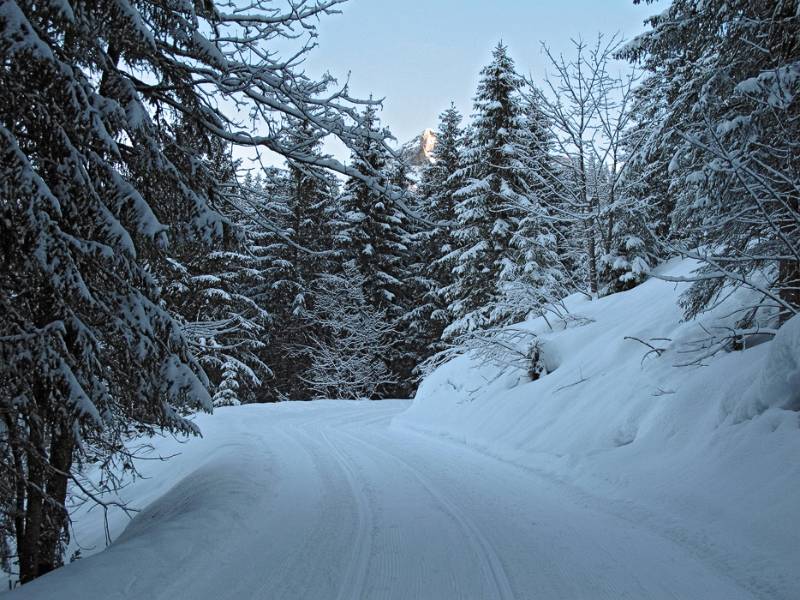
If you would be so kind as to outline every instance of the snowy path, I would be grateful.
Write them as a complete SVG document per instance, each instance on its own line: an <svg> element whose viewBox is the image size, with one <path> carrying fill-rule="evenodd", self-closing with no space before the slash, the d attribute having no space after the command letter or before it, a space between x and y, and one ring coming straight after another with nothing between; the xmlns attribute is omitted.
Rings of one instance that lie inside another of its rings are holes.
<svg viewBox="0 0 800 600"><path fill-rule="evenodd" d="M162 473L131 488L142 503L154 500L109 549L77 562L10 595L14 598L104 599L296 599L343 600L396 598L443 600L454 598L487 599L735 599L753 597L697 553L605 508L601 504L563 486L467 448L390 427L391 418L408 405L403 402L344 403L324 402L227 409L201 421L206 437L179 448L182 456L156 465ZM168 492L159 487L170 477Z"/></svg>

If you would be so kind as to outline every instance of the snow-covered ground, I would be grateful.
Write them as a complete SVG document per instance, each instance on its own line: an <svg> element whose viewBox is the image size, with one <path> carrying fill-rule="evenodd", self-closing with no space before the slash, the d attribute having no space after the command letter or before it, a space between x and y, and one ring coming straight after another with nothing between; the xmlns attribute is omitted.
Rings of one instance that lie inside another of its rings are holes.
<svg viewBox="0 0 800 600"><path fill-rule="evenodd" d="M715 326L729 324L742 313L731 314L746 298L735 295L698 322L682 322L677 300L685 285L652 279L633 290L592 302L575 296L568 301L573 316L586 318L586 324L552 331L540 318L523 326L540 335L546 360L557 370L532 383L518 373L475 363L466 355L443 366L426 379L409 410L396 419L396 424L465 444L599 501L607 511L674 541L754 595L766 598L800 598L800 581L795 575L800 559L800 383L800 316L783 326L776 340L740 352L722 353L695 366L675 367L699 356L686 351ZM690 273L694 263L676 260L662 267L659 274L676 277ZM645 341L664 351L658 356L642 344L627 337ZM710 597L696 592L692 597Z"/></svg>
<svg viewBox="0 0 800 600"><path fill-rule="evenodd" d="M86 547L85 557L12 593L10 598L113 599L432 599L683 599L798 598L800 553L800 424L795 409L800 401L800 318L789 323L776 341L706 361L707 366L675 368L686 342L699 334L697 323L680 323L675 285L653 279L632 291L589 303L572 298L571 309L586 318L585 324L550 333L540 321L525 325L542 333L546 356L557 369L536 382L461 358L441 367L425 381L415 402L319 402L226 408L197 419L206 437L182 444L167 438L156 443L157 454L181 453L167 462L146 462L141 469L149 476L124 490L123 496L143 511L131 522L117 512L110 516L115 543L101 553L104 536L100 512L75 514L76 543ZM624 337L670 338L653 343L666 351L641 360L648 348ZM690 266L674 262L665 272L678 275Z"/></svg>

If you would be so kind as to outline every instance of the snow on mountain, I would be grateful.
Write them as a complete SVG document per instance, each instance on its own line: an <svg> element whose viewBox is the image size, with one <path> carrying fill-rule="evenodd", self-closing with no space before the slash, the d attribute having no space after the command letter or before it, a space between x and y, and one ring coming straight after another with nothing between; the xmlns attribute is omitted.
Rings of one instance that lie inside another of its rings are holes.
<svg viewBox="0 0 800 600"><path fill-rule="evenodd" d="M436 144L436 135L433 129L427 128L422 133L403 145L400 149L400 154L410 166L417 168L423 167L434 162L432 154Z"/></svg>

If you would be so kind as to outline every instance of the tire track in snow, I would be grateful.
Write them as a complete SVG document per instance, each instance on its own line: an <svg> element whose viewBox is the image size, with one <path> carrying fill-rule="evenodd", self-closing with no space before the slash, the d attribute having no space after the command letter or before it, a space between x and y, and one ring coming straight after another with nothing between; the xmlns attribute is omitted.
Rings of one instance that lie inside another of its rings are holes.
<svg viewBox="0 0 800 600"><path fill-rule="evenodd" d="M434 487L428 479L416 468L403 459L377 445L362 439L355 435L340 429L339 433L356 442L380 453L399 464L409 472L412 476L439 504L442 508L459 526L481 562L481 569L486 576L485 580L493 583L496 593L493 597L502 600L515 598L510 582L497 551L471 519L469 519L457 505L448 499Z"/></svg>

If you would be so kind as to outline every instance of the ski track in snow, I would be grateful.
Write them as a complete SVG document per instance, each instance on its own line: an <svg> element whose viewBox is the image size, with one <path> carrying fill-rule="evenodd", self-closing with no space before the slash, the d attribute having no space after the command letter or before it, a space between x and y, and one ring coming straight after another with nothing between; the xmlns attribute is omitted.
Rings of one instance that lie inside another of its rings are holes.
<svg viewBox="0 0 800 600"><path fill-rule="evenodd" d="M350 461L342 452L335 443L331 442L327 433L323 429L320 433L322 438L337 461L350 487L357 511L356 534L352 544L351 557L337 596L337 600L346 600L363 596L371 549L373 521L370 502L362 487L359 483Z"/></svg>
<svg viewBox="0 0 800 600"><path fill-rule="evenodd" d="M647 521L626 519L556 481L460 445L391 426L391 418L408 406L407 402L313 402L227 409L200 420L206 437L186 444L181 456L156 466L163 472L128 489L134 505L138 489L150 504L111 548L74 563L10 594L9 598L30 599L262 599L266 600L449 599L672 599L737 600L773 596L744 588L716 564L715 558L647 526ZM172 476L165 494L144 489ZM75 528L91 537L87 516L81 516ZM117 531L125 522L113 521Z"/></svg>
<svg viewBox="0 0 800 600"><path fill-rule="evenodd" d="M485 580L492 582L494 589L493 597L504 600L514 598L509 582L496 551L471 521L454 503L450 501L429 482L420 472L406 461L394 454L388 452L377 445L358 438L350 434L346 434L348 438L366 446L368 450L380 453L399 463L403 468L407 469L428 493L439 503L442 510L459 525L460 529L480 560L480 566Z"/></svg>

